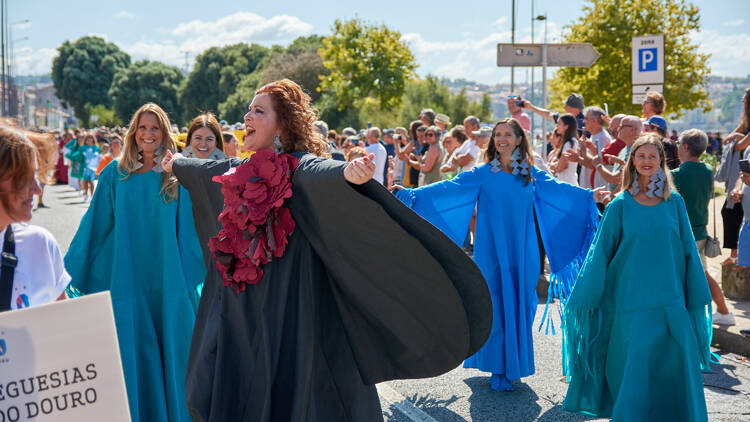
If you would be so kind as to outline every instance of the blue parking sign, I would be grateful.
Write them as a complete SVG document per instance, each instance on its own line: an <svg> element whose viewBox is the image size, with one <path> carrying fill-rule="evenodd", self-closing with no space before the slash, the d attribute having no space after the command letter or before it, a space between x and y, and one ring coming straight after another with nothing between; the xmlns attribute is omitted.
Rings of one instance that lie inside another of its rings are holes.
<svg viewBox="0 0 750 422"><path fill-rule="evenodd" d="M645 48L643 49L639 49L638 60L638 67L639 71L656 71L658 68L658 63L657 48Z"/></svg>

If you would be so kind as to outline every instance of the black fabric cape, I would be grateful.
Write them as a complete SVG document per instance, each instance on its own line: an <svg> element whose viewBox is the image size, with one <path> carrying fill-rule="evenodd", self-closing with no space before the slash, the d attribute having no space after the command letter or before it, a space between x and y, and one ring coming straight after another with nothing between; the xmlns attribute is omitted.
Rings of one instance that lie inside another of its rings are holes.
<svg viewBox="0 0 750 422"><path fill-rule="evenodd" d="M188 408L195 421L382 421L382 413L374 384L388 380L437 376L454 368L483 345L491 330L492 306L486 282L472 260L436 228L411 211L374 180L358 186L347 183L343 176L344 163L307 154L294 154L301 160L293 176L293 195L287 202L296 224L283 256L265 265L262 281L238 294L224 285L206 243L220 228L217 218L224 204L219 185L210 179L243 162L237 159L218 161L179 158L172 169L182 185L190 191L198 234L202 244L208 270L193 333L186 383Z"/></svg>

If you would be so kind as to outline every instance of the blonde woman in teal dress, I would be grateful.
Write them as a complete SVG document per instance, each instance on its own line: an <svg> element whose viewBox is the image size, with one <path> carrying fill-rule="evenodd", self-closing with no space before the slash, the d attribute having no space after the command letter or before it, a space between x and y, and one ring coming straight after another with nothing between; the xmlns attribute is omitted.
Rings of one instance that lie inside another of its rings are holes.
<svg viewBox="0 0 750 422"><path fill-rule="evenodd" d="M648 135L636 140L623 175L623 191L607 207L593 243L565 308L564 367L570 384L563 406L565 410L601 417L611 417L613 421L655 421L659 420L706 421L707 415L701 371L710 368L711 298L682 197L674 191L666 167L664 150L656 136Z"/></svg>

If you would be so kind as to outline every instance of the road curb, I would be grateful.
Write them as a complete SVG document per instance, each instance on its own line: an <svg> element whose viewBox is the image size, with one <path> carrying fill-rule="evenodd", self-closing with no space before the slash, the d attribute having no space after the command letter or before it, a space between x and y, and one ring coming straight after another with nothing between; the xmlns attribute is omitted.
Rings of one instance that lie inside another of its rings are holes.
<svg viewBox="0 0 750 422"><path fill-rule="evenodd" d="M714 325L713 329L712 346L719 348L723 351L733 353L750 358L750 337L745 336L728 330L727 327Z"/></svg>

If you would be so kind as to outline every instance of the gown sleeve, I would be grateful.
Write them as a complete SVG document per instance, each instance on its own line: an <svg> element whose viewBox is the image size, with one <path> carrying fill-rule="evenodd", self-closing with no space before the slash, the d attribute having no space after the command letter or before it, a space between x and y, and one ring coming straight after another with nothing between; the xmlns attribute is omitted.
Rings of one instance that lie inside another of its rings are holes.
<svg viewBox="0 0 750 422"><path fill-rule="evenodd" d="M114 256L114 239L113 234L115 214L115 204L116 190L120 176L117 166L117 161L113 161L101 172L98 184L88 209L84 215L64 259L65 267L72 278L70 291L73 296L79 293L88 294L108 290L112 279L111 274Z"/></svg>
<svg viewBox="0 0 750 422"><path fill-rule="evenodd" d="M607 207L592 244L564 309L563 340L563 371L570 385L562 408L569 411L596 414L606 413L606 409L611 409L611 395L607 386L605 371L606 357L612 321L611 309L606 292L609 287L607 282L608 268L620 242L622 221L622 198L617 198Z"/></svg>
<svg viewBox="0 0 750 422"><path fill-rule="evenodd" d="M297 225L322 260L346 334L363 381L372 384L392 379L432 377L453 369L482 346L488 337L492 322L492 306L488 288L481 273L472 260L442 233L406 207L378 183L372 180L362 185L350 185L343 176L344 163L315 157L302 159L293 176L294 193L288 201Z"/></svg>
<svg viewBox="0 0 750 422"><path fill-rule="evenodd" d="M550 265L550 280L547 303L540 327L547 321L549 327L550 320L547 320L548 308L553 298L565 303L571 292L580 268L591 246L599 220L599 212L593 197L593 191L560 181L543 171L533 168L532 173L534 180L534 206L541 236Z"/></svg>
<svg viewBox="0 0 750 422"><path fill-rule="evenodd" d="M395 192L396 197L420 216L431 223L445 234L458 245L463 245L469 229L470 222L475 210L480 188L480 174L475 168L470 171L463 172L453 179L443 181L414 189L405 188Z"/></svg>
<svg viewBox="0 0 750 422"><path fill-rule="evenodd" d="M710 365L712 354L710 350L712 335L712 317L711 296L706 277L692 231L684 200L680 195L673 192L672 196L676 198L676 208L679 220L680 236L685 253L686 269L685 291L686 305L696 337L698 344L699 360L702 370L710 370Z"/></svg>

